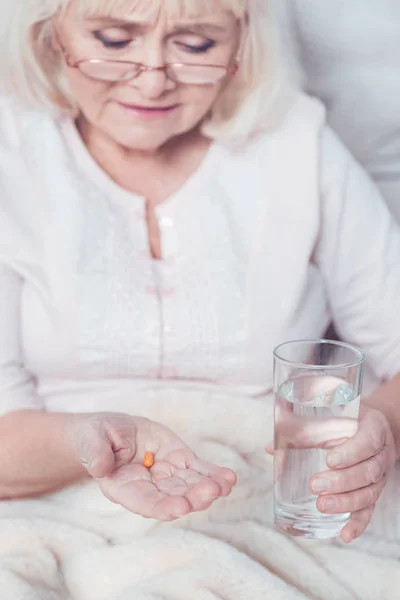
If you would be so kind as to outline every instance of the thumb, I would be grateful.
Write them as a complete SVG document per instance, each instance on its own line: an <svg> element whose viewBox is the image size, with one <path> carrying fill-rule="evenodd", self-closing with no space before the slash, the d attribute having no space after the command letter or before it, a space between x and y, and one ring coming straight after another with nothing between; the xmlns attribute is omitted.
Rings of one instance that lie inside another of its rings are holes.
<svg viewBox="0 0 400 600"><path fill-rule="evenodd" d="M88 458L86 467L89 475L95 479L100 479L111 475L116 466L115 455L108 439L98 434L93 436L93 438L88 445Z"/></svg>
<svg viewBox="0 0 400 600"><path fill-rule="evenodd" d="M81 434L81 439L78 444L79 452L79 458L82 464L87 470L90 476L96 479L100 479L111 475L115 468L115 456L110 441L107 436L105 431L92 430L90 429Z"/></svg>
<svg viewBox="0 0 400 600"><path fill-rule="evenodd" d="M136 450L136 425L134 420L126 415L110 414L102 415L83 415L75 416L71 419L68 431L72 439L76 454L82 464L93 478L100 479L110 476L114 471L122 465L129 464L135 456Z"/></svg>

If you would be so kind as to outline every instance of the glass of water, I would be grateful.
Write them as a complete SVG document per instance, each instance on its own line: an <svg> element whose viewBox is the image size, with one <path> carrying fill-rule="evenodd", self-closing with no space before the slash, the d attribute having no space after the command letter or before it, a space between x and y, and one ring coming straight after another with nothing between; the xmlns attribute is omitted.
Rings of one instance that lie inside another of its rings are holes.
<svg viewBox="0 0 400 600"><path fill-rule="evenodd" d="M337 537L349 519L349 514L326 515L318 511L316 504L317 496L310 491L310 478L318 473L328 469L326 460L329 450L352 436L357 432L363 373L364 354L360 349L345 343L324 340L289 341L274 349L274 384L275 406L274 435L274 471L275 521L278 527L287 534L317 539Z"/></svg>

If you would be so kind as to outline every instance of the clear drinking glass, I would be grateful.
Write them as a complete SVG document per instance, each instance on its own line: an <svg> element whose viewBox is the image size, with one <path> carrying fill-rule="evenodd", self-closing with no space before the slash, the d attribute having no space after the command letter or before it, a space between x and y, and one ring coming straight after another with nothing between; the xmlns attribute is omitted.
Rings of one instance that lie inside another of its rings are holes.
<svg viewBox="0 0 400 600"><path fill-rule="evenodd" d="M337 537L349 518L350 514L326 515L318 511L316 504L317 496L310 491L310 477L327 469L326 458L330 448L353 436L357 432L363 373L364 354L361 350L348 344L325 340L306 340L286 342L274 349L274 384L275 406L274 441L275 450L274 457L275 522L279 528L291 535L317 539Z"/></svg>

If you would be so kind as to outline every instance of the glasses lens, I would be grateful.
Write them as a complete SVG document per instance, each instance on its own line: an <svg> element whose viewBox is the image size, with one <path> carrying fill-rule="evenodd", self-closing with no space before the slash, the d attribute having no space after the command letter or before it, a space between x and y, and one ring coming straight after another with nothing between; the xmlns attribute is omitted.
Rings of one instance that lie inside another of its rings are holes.
<svg viewBox="0 0 400 600"><path fill-rule="evenodd" d="M227 74L227 70L225 67L200 65L176 64L168 65L167 72L168 77L180 83L198 85L207 85L214 84L221 80Z"/></svg>
<svg viewBox="0 0 400 600"><path fill-rule="evenodd" d="M86 76L97 80L108 81L127 81L138 75L140 71L140 65L133 63L120 61L94 60L82 61L79 65L80 71ZM166 73L169 78L178 82L186 84L201 85L214 84L221 80L228 73L225 67L216 66L181 64L172 64L167 66Z"/></svg>
<svg viewBox="0 0 400 600"><path fill-rule="evenodd" d="M139 65L132 63L117 62L102 60L87 60L89 61L84 61L79 64L79 68L84 75L91 78L104 81L123 81L128 80L136 76L140 69Z"/></svg>

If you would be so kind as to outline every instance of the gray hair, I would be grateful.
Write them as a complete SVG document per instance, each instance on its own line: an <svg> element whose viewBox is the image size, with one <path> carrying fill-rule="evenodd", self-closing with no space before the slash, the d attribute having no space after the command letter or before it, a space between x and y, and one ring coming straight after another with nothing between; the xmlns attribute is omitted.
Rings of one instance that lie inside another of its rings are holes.
<svg viewBox="0 0 400 600"><path fill-rule="evenodd" d="M240 70L237 74L225 87L213 105L211 112L203 125L204 134L215 139L239 139L247 137L261 126L273 128L285 113L292 99L295 86L283 59L279 46L277 30L270 0L217 0L223 8L230 11L238 18L247 22L246 33L242 46ZM6 24L0 32L0 88L3 92L17 97L29 105L34 105L57 114L73 111L73 101L61 65L61 56L52 43L51 19L61 10L66 8L70 0L2 0L0 10L0 23ZM154 10L165 10L172 15L194 16L212 11L216 0L151 0ZM82 14L91 11L107 13L127 4L127 0L79 0ZM142 0L131 0L133 6L138 5Z"/></svg>

